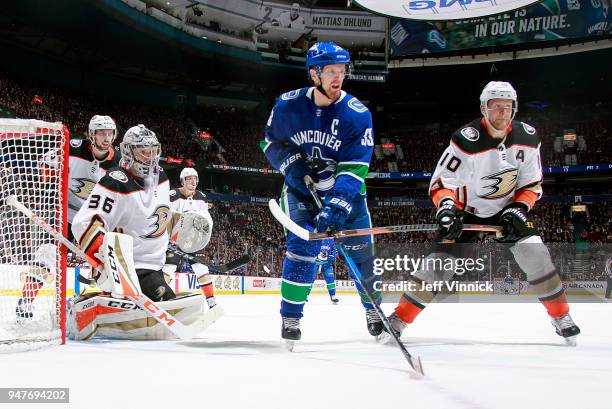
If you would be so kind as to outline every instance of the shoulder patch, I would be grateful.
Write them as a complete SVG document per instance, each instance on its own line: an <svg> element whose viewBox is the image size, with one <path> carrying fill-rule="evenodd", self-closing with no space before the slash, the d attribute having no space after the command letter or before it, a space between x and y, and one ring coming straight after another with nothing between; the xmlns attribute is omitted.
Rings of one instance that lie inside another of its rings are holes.
<svg viewBox="0 0 612 409"><path fill-rule="evenodd" d="M76 148L81 146L83 142L83 139L72 139L71 138L70 143L71 146Z"/></svg>
<svg viewBox="0 0 612 409"><path fill-rule="evenodd" d="M348 106L355 111L359 113L367 112L368 108L360 102L357 98L353 97L347 103Z"/></svg>
<svg viewBox="0 0 612 409"><path fill-rule="evenodd" d="M469 127L463 128L460 132L462 136L471 141L474 142L478 140L480 135L479 131L475 128L470 126Z"/></svg>
<svg viewBox="0 0 612 409"><path fill-rule="evenodd" d="M289 100L297 98L299 96L301 89L297 89L285 93L281 95L281 99L287 101L285 100Z"/></svg>
<svg viewBox="0 0 612 409"><path fill-rule="evenodd" d="M175 196L177 194L176 189L175 191L174 189L170 191L169 194L171 196Z"/></svg>
<svg viewBox="0 0 612 409"><path fill-rule="evenodd" d="M108 173L109 177L110 177L120 182L125 183L128 181L128 178L126 174L122 171L118 170L115 170Z"/></svg>
<svg viewBox="0 0 612 409"><path fill-rule="evenodd" d="M533 127L523 122L522 123L523 127L526 133L530 135L534 135L536 133L536 129Z"/></svg>

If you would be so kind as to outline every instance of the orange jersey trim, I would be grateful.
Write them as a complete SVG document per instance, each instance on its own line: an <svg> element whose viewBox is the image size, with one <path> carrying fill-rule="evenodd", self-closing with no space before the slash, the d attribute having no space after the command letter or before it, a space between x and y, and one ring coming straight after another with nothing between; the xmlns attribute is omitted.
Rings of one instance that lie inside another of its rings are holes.
<svg viewBox="0 0 612 409"><path fill-rule="evenodd" d="M532 209L536 202L538 198L538 194L532 190L524 189L516 192L515 195L514 202L519 202L523 203L527 205L529 209Z"/></svg>
<svg viewBox="0 0 612 409"><path fill-rule="evenodd" d="M439 206L440 201L446 198L450 198L457 202L456 196L454 191L450 189L446 188L440 188L431 192L430 196L433 202L436 207L440 207Z"/></svg>

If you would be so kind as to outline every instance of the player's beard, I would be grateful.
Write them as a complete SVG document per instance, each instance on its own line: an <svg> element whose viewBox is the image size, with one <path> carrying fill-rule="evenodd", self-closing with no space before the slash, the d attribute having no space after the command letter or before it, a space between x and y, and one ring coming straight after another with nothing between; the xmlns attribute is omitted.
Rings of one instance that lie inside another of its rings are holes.
<svg viewBox="0 0 612 409"><path fill-rule="evenodd" d="M337 100L338 100L341 94L341 83L339 83L334 85L330 84L326 87L325 92L326 97L331 100L335 102Z"/></svg>

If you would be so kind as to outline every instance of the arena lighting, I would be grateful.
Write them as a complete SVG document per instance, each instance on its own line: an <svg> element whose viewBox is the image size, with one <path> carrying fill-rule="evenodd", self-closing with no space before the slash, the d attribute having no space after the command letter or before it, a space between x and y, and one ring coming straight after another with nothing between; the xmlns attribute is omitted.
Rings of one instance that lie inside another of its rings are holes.
<svg viewBox="0 0 612 409"><path fill-rule="evenodd" d="M371 12L388 16L406 19L435 21L444 20L455 20L487 16L501 13L521 8L537 2L539 0L498 0L494 2L489 2L474 0L390 0L383 1L377 0L354 0L355 4Z"/></svg>

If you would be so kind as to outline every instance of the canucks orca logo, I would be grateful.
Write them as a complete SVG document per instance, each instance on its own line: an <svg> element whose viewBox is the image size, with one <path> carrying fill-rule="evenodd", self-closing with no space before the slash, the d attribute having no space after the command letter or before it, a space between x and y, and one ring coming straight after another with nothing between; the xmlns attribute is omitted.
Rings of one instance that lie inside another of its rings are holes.
<svg viewBox="0 0 612 409"><path fill-rule="evenodd" d="M312 170L319 174L329 171L334 172L336 168L336 162L329 158L323 156L320 147L312 147L312 155L309 159L309 165Z"/></svg>
<svg viewBox="0 0 612 409"><path fill-rule="evenodd" d="M510 168L481 178L482 182L489 183L481 188L486 189L490 189L487 193L477 195L481 198L493 200L507 196L515 190L518 174L518 169L514 168Z"/></svg>
<svg viewBox="0 0 612 409"><path fill-rule="evenodd" d="M144 239L149 238L157 238L162 236L166 230L167 226L171 219L171 212L168 206L163 205L156 208L152 215L147 218L153 221L150 227L154 228L151 232L140 237Z"/></svg>
<svg viewBox="0 0 612 409"><path fill-rule="evenodd" d="M77 197L83 200L86 200L93 189L97 182L90 179L82 178L77 178L73 180L78 184L70 189Z"/></svg>

